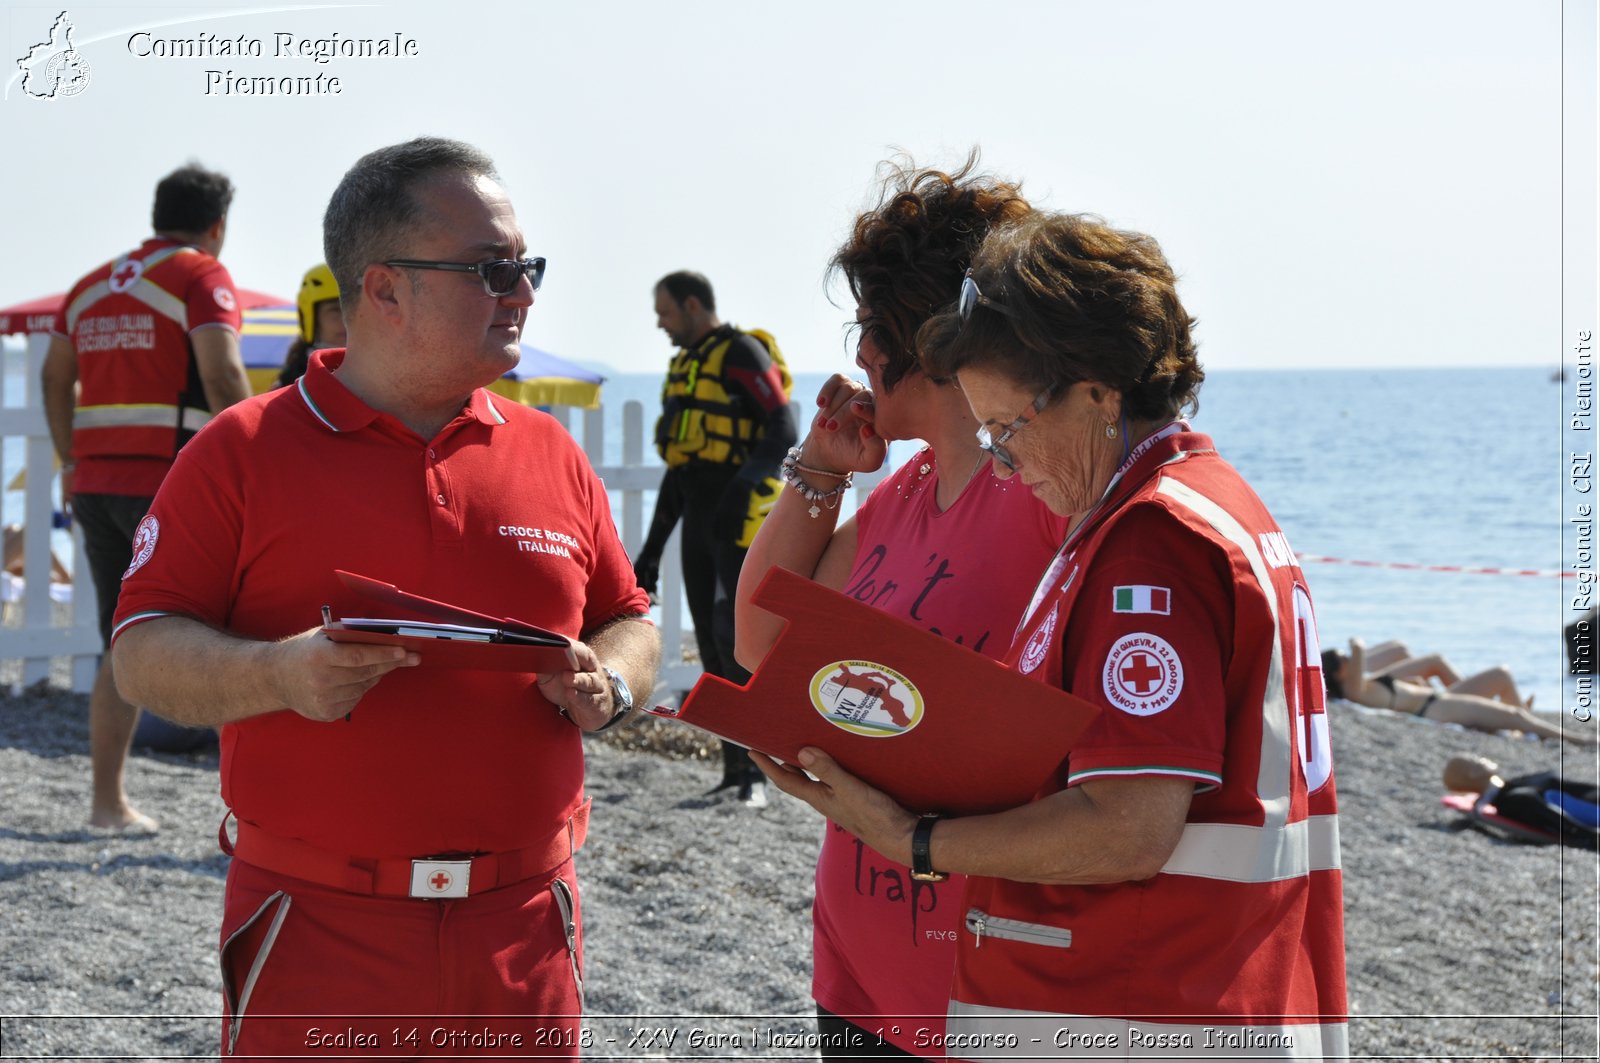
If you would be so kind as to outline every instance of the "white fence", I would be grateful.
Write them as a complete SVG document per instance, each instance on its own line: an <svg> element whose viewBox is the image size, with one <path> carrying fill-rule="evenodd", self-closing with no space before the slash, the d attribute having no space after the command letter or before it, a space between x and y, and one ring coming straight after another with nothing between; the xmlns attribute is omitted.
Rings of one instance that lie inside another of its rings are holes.
<svg viewBox="0 0 1600 1063"><path fill-rule="evenodd" d="M590 461L607 486L619 532L630 557L635 556L642 545L651 515L645 508L645 495L656 492L664 469L650 452L650 464L646 464L648 426L653 426L656 410L646 411L639 401L626 401L622 407L621 465L606 465L606 442L607 418L605 408L586 410L563 407L551 411L583 445ZM678 649L694 631L685 623L679 540L681 525L666 545L661 564L658 607L652 611L662 633L663 659L657 686L658 693L689 690L702 673L699 665L680 661ZM852 502L844 511L851 512L887 472L856 476ZM797 425L805 425L810 414L803 412L798 403L790 403Z"/></svg>
<svg viewBox="0 0 1600 1063"><path fill-rule="evenodd" d="M39 373L46 344L44 337L29 337L21 404L0 407L0 431L9 453L18 440L23 449L24 503L25 591L0 630L0 661L21 661L21 682L27 685L49 676L52 658L71 658L72 689L86 691L92 685L100 647L93 590L78 533L74 531L72 607L68 610L54 609L49 593L51 518L54 508L55 462L39 396ZM645 510L646 498L657 490L663 470L651 452L647 463L646 412L640 402L624 402L621 419L621 464L606 464L607 411L556 407L552 412L580 442L609 490L619 531L630 557L641 547L651 514ZM677 531L662 558L658 608L653 612L662 631L664 651L658 692L688 690L700 675L699 665L681 662L678 650L693 630L685 623ZM854 501L858 504L879 476L857 477ZM6 353L6 377L15 378L17 351ZM66 623L58 623L58 611L71 614ZM803 414L794 406L797 423Z"/></svg>
<svg viewBox="0 0 1600 1063"><path fill-rule="evenodd" d="M39 373L48 342L46 336L30 336L25 352L6 351L4 370L7 385L17 378L15 359L23 359L20 402L13 406L14 388L6 386L4 405L0 405L0 432L8 456L18 444L22 449L23 501L24 591L19 600L6 605L6 625L0 628L0 661L21 661L21 682L26 685L49 677L52 658L71 659L71 686L85 692L92 686L100 651L94 592L83 557L81 535L74 529L74 574L73 601L66 624L57 624L57 609L50 597L52 515L54 511L55 459L40 400ZM9 468L4 488L11 488Z"/></svg>

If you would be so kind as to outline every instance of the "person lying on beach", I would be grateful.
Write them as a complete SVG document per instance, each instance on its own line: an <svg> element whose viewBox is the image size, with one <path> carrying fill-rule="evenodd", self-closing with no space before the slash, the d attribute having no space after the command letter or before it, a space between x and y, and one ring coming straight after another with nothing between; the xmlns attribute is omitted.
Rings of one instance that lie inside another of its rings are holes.
<svg viewBox="0 0 1600 1063"><path fill-rule="evenodd" d="M1329 648L1322 655L1324 685L1331 696L1371 708L1379 708L1487 732L1509 731L1530 733L1549 738L1564 738L1580 745L1595 745L1596 737L1589 732L1564 730L1558 722L1540 719L1518 698L1508 673L1501 684L1495 676L1499 668L1464 679L1442 689L1432 686L1423 672L1402 668L1400 675L1394 670L1406 660L1390 660L1393 650L1382 651L1377 659L1386 661L1382 670L1369 673L1366 648L1361 639L1351 638L1348 656ZM1497 700L1484 691L1493 691L1511 697L1510 701Z"/></svg>
<svg viewBox="0 0 1600 1063"><path fill-rule="evenodd" d="M1472 809L1475 819L1483 812L1491 816L1488 822L1526 837L1525 831L1567 844L1595 850L1600 844L1600 787L1549 772L1540 772L1504 779L1496 763L1477 755L1457 755L1450 758L1443 772L1444 785L1453 792L1478 795Z"/></svg>
<svg viewBox="0 0 1600 1063"><path fill-rule="evenodd" d="M1435 680L1451 693L1476 695L1526 709L1532 709L1533 697L1522 698L1509 670L1501 665L1463 677L1446 658L1438 653L1416 656L1399 640L1387 640L1365 649L1365 663L1368 673L1383 685L1384 677L1427 684Z"/></svg>

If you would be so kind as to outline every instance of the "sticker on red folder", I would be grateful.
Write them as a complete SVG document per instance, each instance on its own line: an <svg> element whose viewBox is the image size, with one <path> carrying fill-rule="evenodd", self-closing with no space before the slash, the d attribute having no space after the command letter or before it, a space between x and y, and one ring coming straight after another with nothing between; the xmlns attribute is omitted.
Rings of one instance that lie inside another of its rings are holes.
<svg viewBox="0 0 1600 1063"><path fill-rule="evenodd" d="M776 566L762 580L751 602L784 620L784 628L748 682L742 686L705 673L680 706L651 708L654 715L676 719L792 764L803 746L820 747L849 771L914 810L970 814L1012 808L1031 801L1054 778L1073 744L1101 711L1094 703L1012 670L961 645Z"/></svg>
<svg viewBox="0 0 1600 1063"><path fill-rule="evenodd" d="M816 672L810 685L811 703L828 722L848 732L869 737L893 738L909 732L921 722L925 708L923 697L915 685L896 670L877 662L861 660L844 660L831 663Z"/></svg>

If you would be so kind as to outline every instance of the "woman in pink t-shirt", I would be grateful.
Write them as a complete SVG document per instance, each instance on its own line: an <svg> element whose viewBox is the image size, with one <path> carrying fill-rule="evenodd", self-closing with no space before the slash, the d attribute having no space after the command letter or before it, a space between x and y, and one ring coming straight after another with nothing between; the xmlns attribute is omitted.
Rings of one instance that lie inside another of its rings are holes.
<svg viewBox="0 0 1600 1063"><path fill-rule="evenodd" d="M1030 213L1018 186L977 172L975 156L954 174L891 165L877 207L857 217L850 237L830 264L846 278L857 301L858 364L869 384L834 375L822 388L810 434L785 464L786 489L756 538L743 567L737 598L737 658L748 669L758 666L782 629L778 618L748 603L771 565L791 569L991 657L1003 656L1038 576L1062 540L1067 521L1053 515L1018 481L997 479L974 434L978 426L962 393L921 373L913 346L918 328L957 291L973 253L990 227ZM832 823L827 823L816 879L813 986L824 1058L934 1054L943 1034L961 905L962 880L916 881L906 866L889 861ZM878 469L895 439L921 439L930 444L877 487L853 519L837 523L838 503L852 472Z"/></svg>

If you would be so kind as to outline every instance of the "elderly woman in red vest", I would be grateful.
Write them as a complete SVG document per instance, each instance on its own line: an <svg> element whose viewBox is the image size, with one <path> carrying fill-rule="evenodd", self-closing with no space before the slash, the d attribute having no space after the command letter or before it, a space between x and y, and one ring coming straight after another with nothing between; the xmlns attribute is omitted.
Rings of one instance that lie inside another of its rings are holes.
<svg viewBox="0 0 1600 1063"><path fill-rule="evenodd" d="M1153 239L1080 216L1037 214L988 234L951 306L923 327L918 344L926 373L959 382L998 475L1018 478L1055 513L1072 516L1068 536L1040 579L1007 658L1016 670L1098 704L1101 711L1030 804L996 814L942 818L936 809L905 809L810 748L793 767L764 762L770 777L879 852L910 864L917 876L969 875L943 1049L954 1058L1135 1055L1332 1056L1346 1052L1346 1001L1335 793L1314 623L1306 582L1270 513L1213 444L1181 419L1203 377L1173 272ZM951 764L952 792L969 772L1006 771L1005 764ZM995 522L986 534L1000 552L1015 529Z"/></svg>

